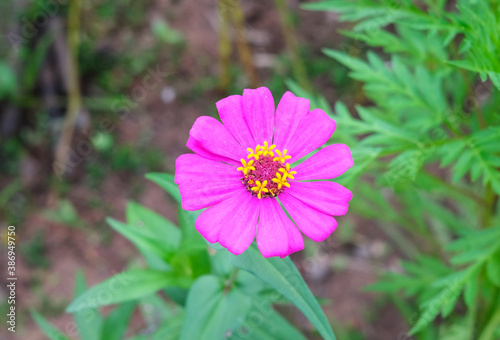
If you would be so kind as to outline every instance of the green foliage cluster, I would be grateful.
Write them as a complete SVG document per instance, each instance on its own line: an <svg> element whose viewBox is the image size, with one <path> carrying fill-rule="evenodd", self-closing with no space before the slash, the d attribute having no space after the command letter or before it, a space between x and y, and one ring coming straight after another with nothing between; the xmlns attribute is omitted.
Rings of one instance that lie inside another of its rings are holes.
<svg viewBox="0 0 500 340"><path fill-rule="evenodd" d="M77 275L74 301L67 308L67 312L74 313L75 323L71 333L66 329L64 333L54 328L40 314L33 312L34 319L49 338L61 340L76 336L86 340L102 340L123 339L126 333L131 315L137 306L140 310L147 327L140 332L127 338L131 340L162 339L200 340L227 339L235 340L242 339L275 340L306 339L301 333L273 308L274 304L291 302L300 309L325 339L335 339L334 334L320 306L290 259L264 259L254 244L243 255L234 256L221 246L207 243L194 227L194 222L198 214L182 210L180 194L171 174L149 173L147 177L161 186L179 203L178 217L179 227L156 213L138 204L130 202L127 207L125 223L109 218L108 222L112 228L132 242L144 257L146 268L134 266L87 290L83 277ZM104 319L99 312L98 308L110 304L120 304Z"/></svg>
<svg viewBox="0 0 500 340"><path fill-rule="evenodd" d="M500 337L500 219L499 209L500 179L500 4L497 0L483 1L459 0L452 4L448 1L366 0L356 1L330 0L303 5L305 9L339 12L341 21L354 22L352 29L342 32L354 40L341 51L325 49L324 53L349 69L351 79L362 82L367 104L350 108L338 101L332 111L322 96L305 92L291 81L289 85L300 95L308 96L319 106L327 110L337 122L336 142L343 141L351 147L356 165L340 180L354 189L354 199L351 206L358 214L377 221L380 226L400 247L407 258L399 273L388 273L370 289L390 293L394 298L402 295L415 306L402 308L407 315L410 325L409 334L418 339L496 339Z"/></svg>

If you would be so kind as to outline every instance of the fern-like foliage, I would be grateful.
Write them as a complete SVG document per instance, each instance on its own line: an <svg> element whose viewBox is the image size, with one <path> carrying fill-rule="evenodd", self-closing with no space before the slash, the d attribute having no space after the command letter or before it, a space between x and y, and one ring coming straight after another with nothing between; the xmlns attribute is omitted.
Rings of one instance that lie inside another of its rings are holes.
<svg viewBox="0 0 500 340"><path fill-rule="evenodd" d="M341 21L353 22L352 29L342 31L348 38L363 42L352 46L348 43L340 50L325 49L323 53L334 60L331 67L346 67L353 82L361 82L364 96L361 105L345 105L338 100L332 111L321 96L305 92L291 83L297 94L311 98L316 106L324 108L337 122L339 128L334 138L350 144L355 163L351 176L341 177L339 181L350 181L359 196L351 208L366 218L378 220L381 228L395 243L408 259L402 262L400 273L387 273L372 289L396 295L401 294L418 306L418 318L410 320L412 333L419 339L470 339L491 340L500 337L500 167L500 3L496 0L426 0L422 1L398 0L327 0L303 5L305 9L337 12Z"/></svg>

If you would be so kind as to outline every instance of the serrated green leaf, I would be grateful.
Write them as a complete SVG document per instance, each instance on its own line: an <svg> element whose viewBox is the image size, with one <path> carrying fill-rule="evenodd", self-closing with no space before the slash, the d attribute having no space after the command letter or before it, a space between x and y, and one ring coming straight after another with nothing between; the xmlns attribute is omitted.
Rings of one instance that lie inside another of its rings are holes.
<svg viewBox="0 0 500 340"><path fill-rule="evenodd" d="M491 252L491 247L487 247L489 248L475 248L455 256L450 260L454 264L466 264L464 263L474 262L483 257Z"/></svg>
<svg viewBox="0 0 500 340"><path fill-rule="evenodd" d="M425 306L423 313L420 316L416 323L409 332L410 335L414 335L434 320L434 319L445 306L456 301L456 298L472 274L475 268L471 267L466 270L461 271L455 280L450 281L448 285L436 296L423 305Z"/></svg>

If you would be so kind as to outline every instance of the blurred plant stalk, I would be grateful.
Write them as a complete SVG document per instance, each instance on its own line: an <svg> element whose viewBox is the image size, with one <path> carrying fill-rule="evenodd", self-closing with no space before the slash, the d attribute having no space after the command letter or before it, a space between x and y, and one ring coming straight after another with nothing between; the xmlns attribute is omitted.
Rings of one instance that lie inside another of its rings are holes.
<svg viewBox="0 0 500 340"><path fill-rule="evenodd" d="M227 5L224 0L218 0L218 6L220 14L219 33L219 53L220 67L219 84L219 88L223 90L228 88L231 82L230 67L231 46L230 29L230 16L226 7Z"/></svg>
<svg viewBox="0 0 500 340"><path fill-rule="evenodd" d="M68 156L77 118L81 108L81 97L79 79L78 52L81 6L81 0L71 0L69 7L68 24L68 52L66 55L67 80L68 88L67 111L63 125L63 127L56 151L55 164L59 166L54 168L54 170L62 169L63 172L66 167L66 163Z"/></svg>
<svg viewBox="0 0 500 340"><path fill-rule="evenodd" d="M219 88L222 90L227 90L231 81L230 67L231 47L231 26L235 29L236 46L240 62L249 81L250 87L255 88L260 85L259 77L253 61L252 53L245 33L245 22L244 13L241 7L239 0L218 0L218 7L220 14L221 21L219 25L219 55L221 68L219 82Z"/></svg>
<svg viewBox="0 0 500 340"><path fill-rule="evenodd" d="M287 49L291 60L293 73L297 81L302 88L308 92L312 93L312 86L307 75L305 65L300 55L299 45L297 40L292 18L288 9L286 0L275 0L275 2L278 12Z"/></svg>

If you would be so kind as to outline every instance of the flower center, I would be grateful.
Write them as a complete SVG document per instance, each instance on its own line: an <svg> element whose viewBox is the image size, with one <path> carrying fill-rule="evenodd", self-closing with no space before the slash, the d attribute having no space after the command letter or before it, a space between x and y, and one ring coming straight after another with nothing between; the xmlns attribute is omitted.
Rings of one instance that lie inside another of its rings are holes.
<svg viewBox="0 0 500 340"><path fill-rule="evenodd" d="M257 195L259 199L267 197L275 197L286 188L291 186L286 179L294 179L293 175L296 174L296 171L291 171L290 166L286 161L291 158L286 149L282 152L276 149L275 145L270 146L265 141L263 146L257 145L255 149L248 148L248 162L241 158L242 166L236 169L242 171L244 176L241 181L245 186L253 195Z"/></svg>

